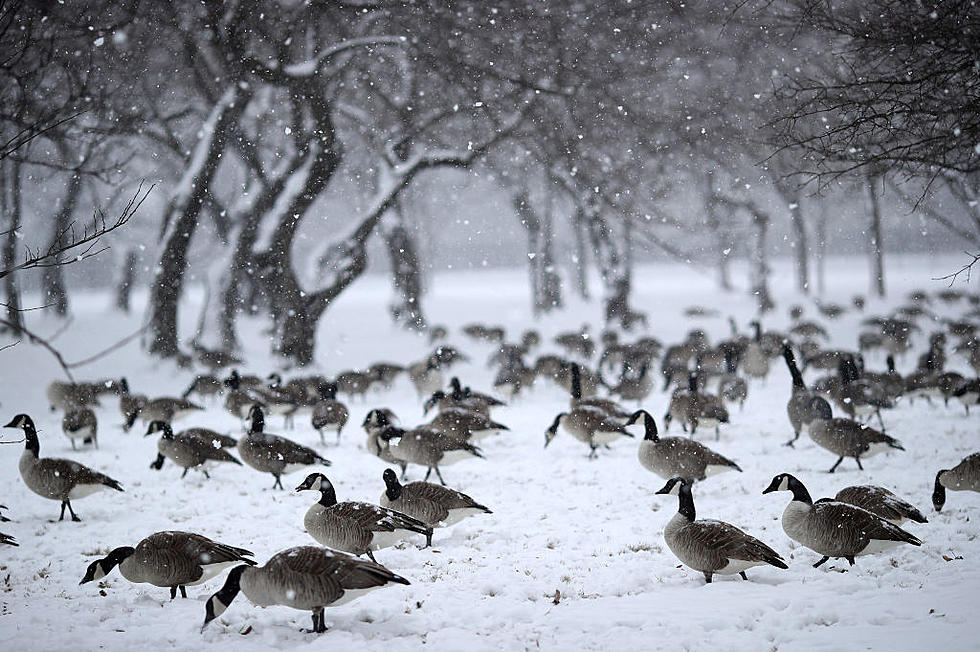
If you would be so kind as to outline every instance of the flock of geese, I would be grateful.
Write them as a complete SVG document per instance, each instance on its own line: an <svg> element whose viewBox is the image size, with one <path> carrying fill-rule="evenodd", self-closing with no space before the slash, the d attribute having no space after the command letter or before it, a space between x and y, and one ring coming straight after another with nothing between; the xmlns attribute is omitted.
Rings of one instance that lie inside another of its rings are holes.
<svg viewBox="0 0 980 652"><path fill-rule="evenodd" d="M960 402L967 416L980 399L978 380L946 369L948 353L963 356L976 377L980 375L977 299L948 290L934 295L918 292L889 317L866 317L856 350L828 349L826 328L794 308L787 332L768 331L755 321L750 334L741 334L732 319L730 337L712 343L702 329L691 330L683 341L667 346L649 335L630 341L610 330L594 338L587 328L555 337L560 352L532 356L543 338L530 330L511 343L503 328L476 324L461 329L465 336L492 346L493 392L477 392L449 370L469 357L446 342L447 328L432 328L434 350L423 359L406 366L385 362L328 377L260 378L233 370L220 372L221 362L236 362L232 356L208 355L215 373L196 376L181 397L150 397L133 393L126 379L79 383L52 382L46 390L51 409L63 412L62 428L73 449L98 446L100 426L95 410L107 396L118 397L120 424L127 431L142 419L146 437L156 437L157 454L150 467L159 471L166 462L207 476L222 464L243 465L273 477L272 489L283 489L282 476L305 468L310 473L294 490L316 496L302 522L316 545L302 545L281 551L259 566L252 552L190 532L162 531L91 562L80 584L102 579L117 567L126 580L169 588L171 598L228 570L224 585L206 601L205 625L221 615L241 591L256 606L281 605L312 612L313 632L325 632L324 607L341 605L375 589L410 581L377 562L374 552L418 536L431 546L434 530L492 511L469 496L446 486L442 470L452 463L484 457L479 440L510 429L491 414L503 405L519 403L536 384L549 383L567 390L570 402L545 431L545 448L563 431L588 447L590 460L622 438L643 437L638 446L638 464L667 482L656 494L678 496L678 511L665 526L664 539L675 557L711 582L714 575L746 575L746 569L766 565L787 570L787 561L773 548L730 523L696 518L693 487L719 473L743 471L735 461L694 438L706 428L717 443L751 391L774 391L761 383L775 365L786 364L793 382L785 410L793 436L785 445L793 448L803 433L835 459L830 474L849 458L860 470L877 452L905 450L884 428L888 411L913 400ZM882 486L846 486L833 497L814 500L802 482L789 473L777 473L761 493L790 492L781 523L787 536L820 556L814 567L839 557L854 565L856 557L923 541L901 526L928 521L916 507ZM267 415L282 415L285 429L299 430L298 421L318 433L322 451L331 432L338 447L352 410L339 397L366 402L370 392L388 390L403 374L410 380L430 421L407 429L389 408L371 407L362 422L366 451L387 463L379 502L340 501L329 477L314 468L332 465L317 449L265 430ZM75 460L42 457L37 430L31 416L19 413L5 426L22 430L26 447L18 465L23 482L34 494L60 502L60 519L80 520L71 503L103 489L125 491L118 481ZM932 501L937 512L946 504L946 491L980 491L980 452L936 473ZM242 422L244 433L239 439L199 426L175 431L174 423L201 415L204 403L217 404ZM667 400L663 429L676 422L686 434L661 436L654 415L642 406L659 385ZM896 372L895 357L906 357L922 328L932 329L914 372L904 376ZM972 308L962 320L935 319L929 304L940 301L953 306L968 302ZM886 370L866 369L864 356L877 348L885 354ZM403 483L412 466L426 469L423 480ZM824 318L835 319L844 307L820 305ZM16 539L0 532L0 544L18 546ZM807 382L803 373L815 370L824 374Z"/></svg>

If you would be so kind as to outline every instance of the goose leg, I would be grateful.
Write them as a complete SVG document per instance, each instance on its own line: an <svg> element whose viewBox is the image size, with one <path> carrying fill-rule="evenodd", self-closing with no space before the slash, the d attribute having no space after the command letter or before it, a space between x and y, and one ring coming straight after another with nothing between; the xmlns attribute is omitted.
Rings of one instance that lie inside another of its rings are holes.
<svg viewBox="0 0 980 652"><path fill-rule="evenodd" d="M712 579L713 573L709 571L703 571L704 576L705 578L706 584L708 584L712 583Z"/></svg>
<svg viewBox="0 0 980 652"><path fill-rule="evenodd" d="M177 586L171 586L170 589L170 599L171 601L175 599L177 594Z"/></svg>
<svg viewBox="0 0 980 652"><path fill-rule="evenodd" d="M202 467L202 472L204 475L206 479L210 480L210 476L207 470L203 468Z"/></svg>
<svg viewBox="0 0 980 652"><path fill-rule="evenodd" d="M813 565L814 569L820 566L830 559L829 558L828 556L823 556L819 561L814 564Z"/></svg>
<svg viewBox="0 0 980 652"><path fill-rule="evenodd" d="M859 457L855 457L855 460L859 469L862 470L863 470L863 466L862 465Z"/></svg>
<svg viewBox="0 0 980 652"><path fill-rule="evenodd" d="M370 560L376 563L378 563L371 550L370 549L366 551L366 553Z"/></svg>
<svg viewBox="0 0 980 652"><path fill-rule="evenodd" d="M429 466L426 474L424 478L423 477L423 482L428 480L431 474L433 467ZM404 472L403 474L403 480L404 478Z"/></svg>
<svg viewBox="0 0 980 652"><path fill-rule="evenodd" d="M337 440L336 442L339 447L340 443L341 437L342 426L338 428L337 433Z"/></svg>
<svg viewBox="0 0 980 652"><path fill-rule="evenodd" d="M72 449L73 451L77 450L74 437L71 440Z"/></svg>
<svg viewBox="0 0 980 652"><path fill-rule="evenodd" d="M401 477L402 481L406 478L407 474L407 463L405 462L401 462L400 464L402 472Z"/></svg>
<svg viewBox="0 0 980 652"><path fill-rule="evenodd" d="M883 420L880 408L875 410L875 413L878 419L880 426L881 424L882 431L886 430Z"/></svg>
<svg viewBox="0 0 980 652"><path fill-rule="evenodd" d="M782 445L790 447L795 447L795 442L799 439L800 435L800 431L794 431L794 437L790 440Z"/></svg>
<svg viewBox="0 0 980 652"><path fill-rule="evenodd" d="M435 466L433 467L439 480L442 485L442 486L446 486L446 484L444 480L438 467L439 466Z"/></svg>
<svg viewBox="0 0 980 652"><path fill-rule="evenodd" d="M180 593L182 598L186 599L187 597L186 588L183 584L179 586Z"/></svg>
<svg viewBox="0 0 980 652"><path fill-rule="evenodd" d="M839 464L843 461L844 457L842 455L829 470L828 472L830 473L834 473Z"/></svg>
<svg viewBox="0 0 980 652"><path fill-rule="evenodd" d="M596 452L596 446L594 445L590 445L590 453L588 457L588 459L595 459L597 455Z"/></svg>
<svg viewBox="0 0 980 652"><path fill-rule="evenodd" d="M715 429L716 431L716 441L719 441L720 437L720 427L718 426L717 425Z"/></svg>
<svg viewBox="0 0 980 652"><path fill-rule="evenodd" d="M671 420L671 416L669 412L669 410L664 416L663 420L664 424L664 431L668 433Z"/></svg>
<svg viewBox="0 0 980 652"><path fill-rule="evenodd" d="M281 482L281 475L279 474L274 474L275 480L276 480L272 488L274 489L278 488L283 490L283 486Z"/></svg>
<svg viewBox="0 0 980 652"><path fill-rule="evenodd" d="M740 575L742 579L747 581L748 579L744 571L743 571L738 574Z"/></svg>
<svg viewBox="0 0 980 652"><path fill-rule="evenodd" d="M64 508L66 505L71 516L71 520L76 522L80 522L81 520L74 512L71 505L69 500L65 500L63 504L62 511L62 517L64 512Z"/></svg>
<svg viewBox="0 0 980 652"><path fill-rule="evenodd" d="M845 559L850 563L848 564L852 566L855 564L855 560L853 556L846 556Z"/></svg>
<svg viewBox="0 0 980 652"><path fill-rule="evenodd" d="M186 476L188 471L189 471L189 467L186 467L183 472L181 476L181 480L182 479Z"/></svg>
<svg viewBox="0 0 980 652"><path fill-rule="evenodd" d="M67 501L62 501L61 505L60 516L58 520L59 522L63 520L65 512Z"/></svg>

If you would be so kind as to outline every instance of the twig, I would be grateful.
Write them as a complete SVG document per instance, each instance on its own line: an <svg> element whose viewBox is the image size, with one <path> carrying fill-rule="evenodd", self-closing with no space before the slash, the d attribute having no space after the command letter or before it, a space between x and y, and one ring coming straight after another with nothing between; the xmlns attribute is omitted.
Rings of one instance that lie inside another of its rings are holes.
<svg viewBox="0 0 980 652"><path fill-rule="evenodd" d="M9 344L0 347L0 352L7 350L14 347L19 344L22 340L16 340Z"/></svg>
<svg viewBox="0 0 980 652"><path fill-rule="evenodd" d="M5 325L15 330L18 330L28 336L29 340L40 345L45 348L53 355L72 384L76 383L66 362L60 352L45 339L35 334L23 325L16 324L0 316L0 325Z"/></svg>
<svg viewBox="0 0 980 652"><path fill-rule="evenodd" d="M11 444L21 444L26 442L26 438L22 439L13 441L0 441L0 445Z"/></svg>
<svg viewBox="0 0 980 652"><path fill-rule="evenodd" d="M949 280L949 285L951 288L958 276L964 273L966 274L966 282L969 283L973 266L980 260L980 254L975 254L968 252L964 252L967 256L971 256L972 260L957 271L953 273L940 277L931 279L940 281Z"/></svg>
<svg viewBox="0 0 980 652"><path fill-rule="evenodd" d="M91 363L120 348L144 332L148 327L150 323L146 323L133 333L127 336L99 352L85 359L73 362L66 365L70 368L77 368Z"/></svg>

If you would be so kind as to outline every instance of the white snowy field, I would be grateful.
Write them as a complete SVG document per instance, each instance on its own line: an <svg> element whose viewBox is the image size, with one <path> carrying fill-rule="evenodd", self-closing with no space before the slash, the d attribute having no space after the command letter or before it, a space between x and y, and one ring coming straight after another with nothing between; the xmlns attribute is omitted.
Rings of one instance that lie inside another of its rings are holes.
<svg viewBox="0 0 980 652"><path fill-rule="evenodd" d="M962 407L903 403L885 415L888 431L908 449L869 458L863 472L846 459L834 475L826 473L835 457L803 438L795 450L780 445L792 435L785 409L791 378L779 359L766 382L752 384L744 411L735 409L718 442L706 432L700 439L738 462L745 472L718 475L693 488L699 517L727 520L770 544L788 560L790 570L762 567L748 570L749 581L719 575L711 585L679 563L663 543L662 529L677 509L676 497L653 495L665 483L636 462L637 440L622 439L590 461L587 448L564 432L545 450L544 431L569 399L560 389L543 382L494 415L512 431L480 442L487 458L444 467L445 480L495 511L436 532L433 549L421 549L422 539L378 552L378 560L413 583L375 591L359 601L326 612L327 634L309 634L310 614L281 607L258 609L242 596L202 633L205 600L223 583L224 575L189 590L189 598L170 601L167 589L128 583L116 570L106 578L107 588L78 583L90 561L159 530L184 529L253 550L259 563L283 548L314 543L301 524L312 495L291 491L307 474L299 471L283 479L288 491L271 490L272 478L245 467L221 466L207 479L193 471L184 479L170 461L158 473L147 468L156 455L155 438L122 431L115 398L98 410L101 449L73 451L43 393L47 382L63 376L50 354L25 342L1 353L0 424L25 411L39 426L42 456L72 457L121 481L126 493L102 492L72 503L83 522L55 522L59 505L30 493L17 474L22 444L0 445L0 501L13 521L0 526L22 545L0 548L0 639L8 650L173 648L203 650L323 649L398 650L599 649L730 650L977 650L976 599L980 592L980 495L950 492L943 514L933 512L930 499L935 472L980 449L980 409L966 416ZM779 523L790 494L761 494L776 473L793 472L817 499L847 485L871 483L887 486L927 513L930 523L905 525L925 542L860 559L853 568L842 560L811 568L820 556L789 541ZM435 278L425 304L430 323L450 325L450 340L472 358L453 370L474 389L489 390L493 373L485 364L491 346L466 340L458 326L475 321L505 325L512 341L526 328L538 328L546 338L535 355L555 350L549 335L588 323L601 332L600 306L578 303L535 323L529 317L525 270L446 273ZM384 278L364 278L343 295L322 320L316 372L327 374L384 360L405 363L419 359L431 348L427 340L392 327L387 317L388 283ZM642 267L636 279L636 308L650 313L649 333L669 344L699 326L714 340L728 335L728 314L746 329L754 307L745 294L719 294L711 278L676 264ZM340 444L323 447L306 420L286 432L279 417L269 417L268 429L317 447L335 464L327 471L341 499L379 500L385 464L365 451L361 421L368 408L393 408L405 426L423 422L422 407L407 379L401 378L393 389L350 404L352 415ZM960 266L959 258L893 257L887 270L891 299L829 323L833 346L855 348L859 319L899 304L910 289L942 290L946 283L930 280ZM73 323L56 341L69 360L84 359L139 327L141 315L119 318L107 293L75 297ZM179 395L194 373L144 356L135 342L76 372L81 379L126 376L134 391L154 396ZM850 305L851 295L867 292L866 261L832 261L827 299ZM763 326L781 329L788 324L787 306L799 302L815 317L813 303L795 300L788 263L779 262L772 286L779 307ZM277 368L255 323L243 322L249 371L263 375ZM179 426L203 425L237 435L240 425L217 404ZM62 324L39 313L28 313L29 325L43 335L57 332ZM912 354L899 361L899 371L910 372L931 328L925 321ZM669 398L659 388L644 403L660 424ZM681 313L693 303L718 309L720 317L691 319ZM936 308L944 316L967 310L964 304ZM949 367L967 373L963 359L951 354ZM19 430L0 430L3 441L20 440ZM885 361L872 355L867 366L882 369ZM182 311L188 333L196 314Z"/></svg>

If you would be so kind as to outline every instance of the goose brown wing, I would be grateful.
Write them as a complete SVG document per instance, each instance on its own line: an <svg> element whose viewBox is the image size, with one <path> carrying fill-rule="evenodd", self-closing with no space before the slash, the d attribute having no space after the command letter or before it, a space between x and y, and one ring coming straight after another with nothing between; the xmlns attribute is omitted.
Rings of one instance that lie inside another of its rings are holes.
<svg viewBox="0 0 980 652"><path fill-rule="evenodd" d="M311 465L324 459L313 450L284 437L266 433L252 433L250 437L255 445L262 450L271 459L276 459L287 464L304 464Z"/></svg>
<svg viewBox="0 0 980 652"><path fill-rule="evenodd" d="M391 532L397 529L404 529L424 534L428 532L429 527L420 521L400 512L364 502L345 502L337 504L330 509L336 513L355 522L362 528L371 532Z"/></svg>
<svg viewBox="0 0 980 652"><path fill-rule="evenodd" d="M432 502L447 510L472 508L490 511L486 507L478 503L467 495L440 485L424 482L412 482L402 488L403 496L412 500L423 500Z"/></svg>
<svg viewBox="0 0 980 652"><path fill-rule="evenodd" d="M813 504L812 514L830 527L823 528L829 533L828 537L837 544L846 544L842 547L859 552L865 548L869 541L878 540L904 542L919 546L921 542L917 537L899 527L860 507L833 500L820 500Z"/></svg>
<svg viewBox="0 0 980 652"><path fill-rule="evenodd" d="M325 592L324 605L333 602L342 597L344 589L356 589L380 586L390 582L405 584L410 583L379 564L340 552L311 546L304 546L285 550L272 557L264 568L270 571L272 575L281 575L286 578L293 574L302 576L302 583L316 581L321 590Z"/></svg>
<svg viewBox="0 0 980 652"><path fill-rule="evenodd" d="M210 539L199 534L176 531L156 533L149 538L160 537L160 543L181 551L185 555L204 564L220 563L238 561L249 563L255 563L244 557L255 556L252 552L246 549L230 546Z"/></svg>
<svg viewBox="0 0 980 652"><path fill-rule="evenodd" d="M928 522L917 508L885 488L871 485L860 485L843 488L836 495L836 500L860 507L887 520L897 520L908 519L918 522Z"/></svg>
<svg viewBox="0 0 980 652"><path fill-rule="evenodd" d="M119 491L124 491L117 481L102 473L71 460L55 458L41 458L38 463L41 470L50 477L58 478L66 487L66 493L73 487L78 485L101 484Z"/></svg>
<svg viewBox="0 0 980 652"><path fill-rule="evenodd" d="M234 448L237 444L237 440L229 436L204 428L195 428L186 429L177 435L179 436L184 435L198 439L210 445L215 448Z"/></svg>
<svg viewBox="0 0 980 652"><path fill-rule="evenodd" d="M787 568L779 554L769 546L738 528L728 523L714 520L700 520L692 524L691 538L698 544L717 551L726 558L747 561L760 561Z"/></svg>

